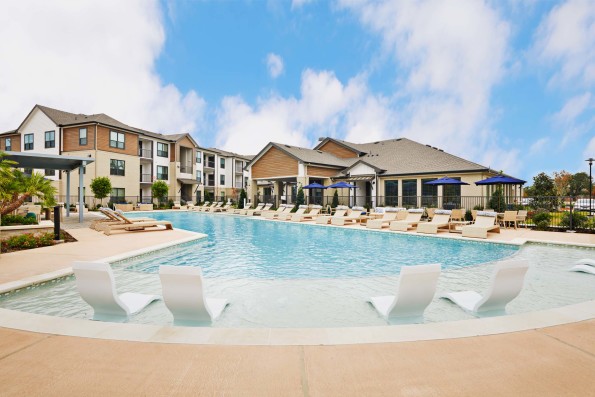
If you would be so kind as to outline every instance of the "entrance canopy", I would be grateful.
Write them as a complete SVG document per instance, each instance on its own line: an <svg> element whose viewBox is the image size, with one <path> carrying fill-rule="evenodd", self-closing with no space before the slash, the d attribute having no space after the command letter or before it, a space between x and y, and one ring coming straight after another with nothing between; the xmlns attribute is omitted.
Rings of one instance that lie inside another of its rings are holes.
<svg viewBox="0 0 595 397"><path fill-rule="evenodd" d="M83 167L86 165L95 161L95 159L90 157L80 157L57 155L34 153L29 153L6 151L5 159L13 161L17 163L14 167L22 168L45 169L66 171L67 177L66 206L66 213L69 218L70 214L70 172L79 168L79 223L83 222L84 205L83 188Z"/></svg>
<svg viewBox="0 0 595 397"><path fill-rule="evenodd" d="M177 178L178 182L185 184L189 184L193 185L195 184L199 184L199 182L198 181L194 179L182 178Z"/></svg>

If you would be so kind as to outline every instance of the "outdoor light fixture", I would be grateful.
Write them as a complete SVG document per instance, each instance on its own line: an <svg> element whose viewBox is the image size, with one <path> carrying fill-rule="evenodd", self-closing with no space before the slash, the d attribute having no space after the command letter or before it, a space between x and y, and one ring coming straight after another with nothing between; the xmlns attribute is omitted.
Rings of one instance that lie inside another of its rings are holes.
<svg viewBox="0 0 595 397"><path fill-rule="evenodd" d="M593 188L592 179L592 165L595 160L595 159L591 158L588 158L588 159L584 161L587 161L589 165L589 215L592 215L592 192Z"/></svg>

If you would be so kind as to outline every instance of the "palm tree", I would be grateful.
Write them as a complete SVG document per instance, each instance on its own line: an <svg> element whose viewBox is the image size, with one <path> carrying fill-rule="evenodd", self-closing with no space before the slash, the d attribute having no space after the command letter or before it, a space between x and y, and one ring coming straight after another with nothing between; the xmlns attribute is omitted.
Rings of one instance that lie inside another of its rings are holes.
<svg viewBox="0 0 595 397"><path fill-rule="evenodd" d="M4 215L12 212L20 207L28 198L35 197L40 198L46 207L55 204L54 197L56 193L56 188L52 185L50 180L45 179L43 175L39 173L34 173L30 176L25 175L23 172L17 169L8 169L9 165L3 164L7 160L0 160L0 215Z"/></svg>

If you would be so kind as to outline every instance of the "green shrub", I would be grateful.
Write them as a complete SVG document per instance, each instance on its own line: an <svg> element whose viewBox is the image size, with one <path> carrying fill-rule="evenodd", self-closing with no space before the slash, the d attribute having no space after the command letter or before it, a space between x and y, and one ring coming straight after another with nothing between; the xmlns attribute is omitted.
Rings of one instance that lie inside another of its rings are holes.
<svg viewBox="0 0 595 397"><path fill-rule="evenodd" d="M484 209L483 205L475 205L473 208L473 210L483 211L483 207Z"/></svg>
<svg viewBox="0 0 595 397"><path fill-rule="evenodd" d="M573 228L584 228L588 221L588 216L573 211L572 216L572 224ZM560 222L560 226L566 227L570 227L570 218L571 220L570 212L563 212Z"/></svg>
<svg viewBox="0 0 595 397"><path fill-rule="evenodd" d="M34 214L32 217L17 215L2 215L0 226L23 225L30 225L37 224L37 220Z"/></svg>
<svg viewBox="0 0 595 397"><path fill-rule="evenodd" d="M497 188L493 193L491 198L489 202L490 208L494 209L497 212L503 212L506 208L506 202L501 188Z"/></svg>
<svg viewBox="0 0 595 397"><path fill-rule="evenodd" d="M535 223L535 229L538 230L543 231L548 230L549 226L549 222L544 220L536 222Z"/></svg>
<svg viewBox="0 0 595 397"><path fill-rule="evenodd" d="M49 232L48 233L36 234L38 235L30 234L24 234L20 235L12 236L0 242L0 248L2 252L6 252L10 250L22 250L35 248L40 247L54 245L53 233Z"/></svg>
<svg viewBox="0 0 595 397"><path fill-rule="evenodd" d="M471 210L466 210L465 215L465 221L472 221L473 219L473 218Z"/></svg>
<svg viewBox="0 0 595 397"><path fill-rule="evenodd" d="M551 222L551 216L550 212L543 210L538 210L533 214L532 218L537 230L546 230L548 229Z"/></svg>
<svg viewBox="0 0 595 397"><path fill-rule="evenodd" d="M333 196L332 203L332 207L335 208L339 205L339 202L338 193L339 192L335 191Z"/></svg>

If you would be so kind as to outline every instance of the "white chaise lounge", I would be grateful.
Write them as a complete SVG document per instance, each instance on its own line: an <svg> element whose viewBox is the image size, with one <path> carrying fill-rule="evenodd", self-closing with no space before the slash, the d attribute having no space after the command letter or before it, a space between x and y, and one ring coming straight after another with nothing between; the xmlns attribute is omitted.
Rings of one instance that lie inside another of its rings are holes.
<svg viewBox="0 0 595 397"><path fill-rule="evenodd" d="M335 212L333 215L322 215L317 217L316 219L316 223L319 224L327 224L332 220L330 219L334 217L345 216L349 208L348 206L340 205L338 205Z"/></svg>
<svg viewBox="0 0 595 397"><path fill-rule="evenodd" d="M461 230L463 237L467 237L482 238L487 239L488 235L488 232L500 233L500 226L496 223L497 217L497 213L488 211L478 211L476 217L475 223L471 225L463 226Z"/></svg>
<svg viewBox="0 0 595 397"><path fill-rule="evenodd" d="M229 302L225 299L205 298L202 277L202 272L199 267L187 266L181 266L161 265L159 269L159 275L161 282L164 302L167 307L174 316L174 325L189 326L208 326L219 317Z"/></svg>
<svg viewBox="0 0 595 397"><path fill-rule="evenodd" d="M409 209L405 220L398 220L390 222L390 230L397 231L407 231L411 227L416 227L420 222L423 215L425 211L422 207L418 209Z"/></svg>
<svg viewBox="0 0 595 397"><path fill-rule="evenodd" d="M582 259L576 262L575 262L573 266L570 270L573 271L588 273L593 274L595 275L595 260L589 259Z"/></svg>
<svg viewBox="0 0 595 397"><path fill-rule="evenodd" d="M441 264L426 264L428 265L404 266L401 269L396 296L382 296L369 298L369 301L380 314L391 324L400 324L416 322L423 322L423 314L425 310L431 303L435 295L437 282L440 274L441 268Z"/></svg>
<svg viewBox="0 0 595 397"><path fill-rule="evenodd" d="M417 233L436 234L438 233L439 229L444 229L448 230L451 216L451 210L435 210L431 221L429 222L419 223L416 230Z"/></svg>
<svg viewBox="0 0 595 397"><path fill-rule="evenodd" d="M367 229L381 229L385 227L389 227L390 222L397 220L398 216L400 212L405 213L406 209L402 208L385 207L383 210L383 214L382 218L378 219L369 219L366 224Z"/></svg>
<svg viewBox="0 0 595 397"><path fill-rule="evenodd" d="M347 225L356 224L361 221L362 217L365 213L365 208L360 206L353 206L350 213L345 216L331 216L331 224L337 226L343 226Z"/></svg>
<svg viewBox="0 0 595 397"><path fill-rule="evenodd" d="M152 295L129 292L117 295L114 277L111 267L108 263L96 262L84 262L76 261L72 266L75 276L77 289L83 300L89 304L94 310L93 320L116 322L123 322L127 321L130 315L139 312L152 302L161 298L157 295Z"/></svg>
<svg viewBox="0 0 595 397"><path fill-rule="evenodd" d="M518 296L522 289L525 276L529 266L529 262L525 260L511 260L496 263L490 287L484 296L474 291L450 292L441 297L450 300L466 311L477 316L493 316L505 314L505 308L508 303Z"/></svg>

